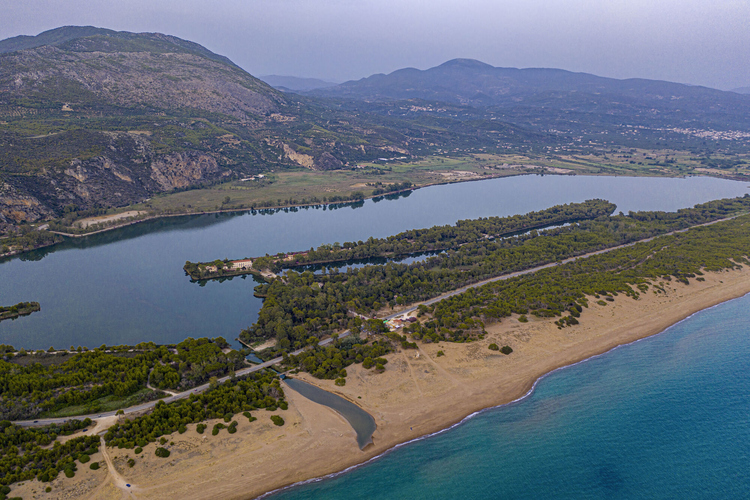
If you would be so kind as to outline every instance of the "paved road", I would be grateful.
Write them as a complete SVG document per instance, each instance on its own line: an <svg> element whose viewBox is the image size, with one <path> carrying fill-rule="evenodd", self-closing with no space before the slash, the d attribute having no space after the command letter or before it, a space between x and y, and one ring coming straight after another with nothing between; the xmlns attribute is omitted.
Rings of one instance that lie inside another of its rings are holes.
<svg viewBox="0 0 750 500"><path fill-rule="evenodd" d="M684 232L696 227L706 226L738 217L737 216L722 219L659 235L630 243L608 248L540 266L491 278L457 289L434 298L408 307L383 318L389 320L413 312L421 305L430 305L440 301L486 284L537 272L541 270L554 267L578 260L651 241L658 237L671 235ZM20 426L29 427L63 423L73 419L81 420L87 418L94 419L116 415L116 411L111 411L95 414L69 417L19 421L12 422ZM168 403L186 398L193 394L201 393L209 389L209 384L204 384L193 389L159 400ZM281 362L283 358L278 357L269 361L237 371L236 376L241 376L270 367ZM125 414L143 411L154 407L157 401L153 401L124 409ZM333 342L333 337L318 342L322 346L327 345ZM338 338L346 337L350 334L348 330L339 334ZM231 378L227 376L218 380L219 384L227 381ZM301 353L306 349L302 348L290 354L296 355Z"/></svg>
<svg viewBox="0 0 750 500"><path fill-rule="evenodd" d="M493 282L510 279L515 277L534 273L541 270L569 263L578 260L628 247L634 246L639 243L644 243L649 242L659 237L667 236L685 232L694 228L711 225L720 222L734 219L740 215L734 216L693 226L629 243L596 251L565 259L561 261L550 263L520 271L502 275L491 278L460 288L423 302L415 304L397 312L387 316L383 319L389 320L409 313L417 310L420 305L431 305L445 299L465 292L470 289L476 288Z"/></svg>
<svg viewBox="0 0 750 500"><path fill-rule="evenodd" d="M14 424L24 427L34 427L55 424L61 424L73 419L80 420L87 418L94 420L106 417L115 416L118 411L108 411L94 414L55 418L50 418L33 420L13 421ZM198 394L204 392L208 389L210 384L203 384L192 389L154 401L152 401L123 409L124 414L129 414L139 412L153 408L159 400L168 403L187 398L192 394ZM238 377L270 367L281 362L283 358L278 357L266 362L236 371L236 376ZM319 345L327 345L334 341L333 337L319 341ZM218 383L223 383L231 379L229 375L218 379ZM348 330L338 335L339 338L347 336L351 333ZM301 353L306 349L302 348L290 354L297 355Z"/></svg>

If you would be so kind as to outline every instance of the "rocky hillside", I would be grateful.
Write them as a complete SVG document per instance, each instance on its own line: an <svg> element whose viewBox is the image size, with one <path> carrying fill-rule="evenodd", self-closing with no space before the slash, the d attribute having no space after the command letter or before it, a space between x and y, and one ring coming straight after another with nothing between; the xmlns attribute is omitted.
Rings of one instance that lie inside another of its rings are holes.
<svg viewBox="0 0 750 500"><path fill-rule="evenodd" d="M141 201L155 193L209 183L276 168L338 169L352 161L380 155L383 148L402 148L404 141L396 134L388 137L374 130L363 140L367 127L352 126L349 119L338 120L330 112L279 92L222 57L192 42L157 33L134 34L89 27L64 27L32 37L17 37L0 42L0 227L34 221L61 214L63 210L121 206Z"/></svg>

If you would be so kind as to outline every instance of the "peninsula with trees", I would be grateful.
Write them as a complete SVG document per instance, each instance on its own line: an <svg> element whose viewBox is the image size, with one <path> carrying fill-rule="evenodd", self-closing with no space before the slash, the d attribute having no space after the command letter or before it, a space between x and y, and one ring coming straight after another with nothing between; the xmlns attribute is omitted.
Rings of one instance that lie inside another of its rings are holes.
<svg viewBox="0 0 750 500"><path fill-rule="evenodd" d="M141 463L160 470L159 460L187 455L179 443L213 447L222 435L261 436L274 441L290 424L295 428L313 417L300 395L285 390L275 368L340 393L372 413L378 425L372 444L358 455L344 451L341 461L315 467L300 457L302 470L318 473L364 460L414 435L412 424L389 413L400 407L433 427L419 427L421 433L445 425L490 401L485 395L458 411L437 411L431 394L449 394L462 402L483 385L470 377L460 384L465 395L451 393L464 373L483 373L493 381L511 366L529 383L550 369L525 343L561 341L609 347L633 337L656 333L654 326L603 338L603 318L619 318L628 326L643 305L676 300L682 313L706 305L705 290L711 290L714 301L750 288L746 275L750 242L750 196L710 202L674 212L634 212L614 215L615 206L603 200L558 206L521 216L485 218L407 232L390 237L314 248L296 262L276 257L260 257L271 277L256 289L265 299L256 323L239 335L248 345L265 340L269 346L257 354L269 362L252 368L244 359L250 350L235 351L222 339L189 339L173 346L139 345L28 352L3 345L0 366L3 430L0 482L15 492L20 482L66 485L57 478L96 473L92 467L81 469L82 463L104 464L107 446L124 451L134 484L149 477ZM294 271L300 263L409 255L427 251L440 253L409 264L373 264L344 271ZM256 493L288 483L288 476L273 474ZM101 421L107 413L101 441L91 435L92 420ZM419 405L394 396L394 386ZM46 448L69 433L63 445ZM319 438L299 438L301 443L317 443ZM510 390L496 404L517 393ZM422 366L418 377L413 366Z"/></svg>
<svg viewBox="0 0 750 500"><path fill-rule="evenodd" d="M0 306L0 321L8 319L15 319L21 316L25 316L41 310L40 304L37 302L21 302L12 306Z"/></svg>

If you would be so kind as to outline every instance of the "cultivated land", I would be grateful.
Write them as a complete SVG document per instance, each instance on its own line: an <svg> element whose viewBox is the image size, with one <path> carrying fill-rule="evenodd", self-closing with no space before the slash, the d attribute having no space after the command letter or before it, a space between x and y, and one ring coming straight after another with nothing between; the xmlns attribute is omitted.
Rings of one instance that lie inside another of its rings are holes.
<svg viewBox="0 0 750 500"><path fill-rule="evenodd" d="M467 344L440 342L390 354L388 369L378 376L358 365L351 367L347 385L342 388L300 373L300 378L354 401L375 417L378 426L372 447L359 451L352 428L333 411L304 399L292 390L286 390L289 410L280 413L287 422L284 427L274 427L263 411L256 422L240 421L237 434L198 435L191 424L185 434L170 436L172 453L167 460L153 456L153 444L148 445L132 469L126 465L127 459L135 456L132 450L109 449L115 469L132 487L122 489L105 470L92 471L82 467L74 479L59 478L51 483L52 493L44 494L45 483L30 481L13 488L13 494L29 498L121 498L126 490L135 498L247 498L301 480L332 473L372 458L397 444L444 428L478 410L512 401L526 394L541 375L619 346L663 331L669 326L704 308L750 293L750 270L746 268L704 274L705 281L685 284L670 282L663 293L645 292L638 301L622 296L605 306L593 305L586 312L585 321L573 328L558 329L551 319L534 319L522 324L515 318L489 327L484 340ZM490 343L511 345L514 351L509 357L486 349ZM104 461L100 454L92 456L92 461Z"/></svg>
<svg viewBox="0 0 750 500"><path fill-rule="evenodd" d="M386 186L411 182L416 188L433 185L526 174L659 176L674 177L689 175L704 175L725 178L742 177L746 174L750 159L732 158L740 166L730 170L710 169L698 158L685 151L624 148L609 148L581 155L563 152L554 155L490 154L458 153L432 156L414 161L364 162L352 170L316 171L301 168L269 173L262 179L226 182L207 188L155 195L146 202L111 210L112 215L139 211L152 217L161 214L181 214L318 204L334 199L348 200L357 192L367 198L372 197L378 183ZM87 227L97 223L97 219L89 218L77 222ZM111 224L107 227L116 228L119 224Z"/></svg>

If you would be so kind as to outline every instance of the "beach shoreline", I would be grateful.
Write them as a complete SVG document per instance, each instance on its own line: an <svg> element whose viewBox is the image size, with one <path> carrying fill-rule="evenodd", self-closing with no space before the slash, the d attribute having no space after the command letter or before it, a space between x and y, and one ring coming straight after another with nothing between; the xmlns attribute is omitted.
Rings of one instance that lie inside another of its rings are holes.
<svg viewBox="0 0 750 500"><path fill-rule="evenodd" d="M135 498L157 498L174 495L183 498L262 498L299 483L316 481L352 470L417 440L445 432L481 412L525 399L546 375L663 332L699 312L750 293L750 268L705 274L703 283L692 279L690 286L672 281L663 282L666 293L655 294L653 287L637 301L621 295L603 307L594 302L582 313L580 326L558 329L551 319L534 319L524 324L513 318L488 326L486 339L468 344L435 343L388 355L385 373L378 375L355 364L347 368L349 375L344 388L302 373L296 377L353 401L371 414L379 425L373 436L374 444L360 451L354 438L354 431L341 416L288 390L289 411L278 412L287 422L283 428L271 425L266 412L253 412L259 421L250 423L237 415L240 425L236 435L199 436L190 425L187 434L171 436L175 444L169 461L153 456L153 443L137 458L131 450L112 450L110 454L136 458L137 466L117 471L137 488ZM97 487L85 492L79 489L76 498L116 498L123 491L104 487L100 479ZM85 470L73 480L57 479L52 491L71 490L92 471ZM514 351L509 357L487 349L488 344L511 345ZM26 483L24 490L37 482ZM40 484L34 490L44 491Z"/></svg>

